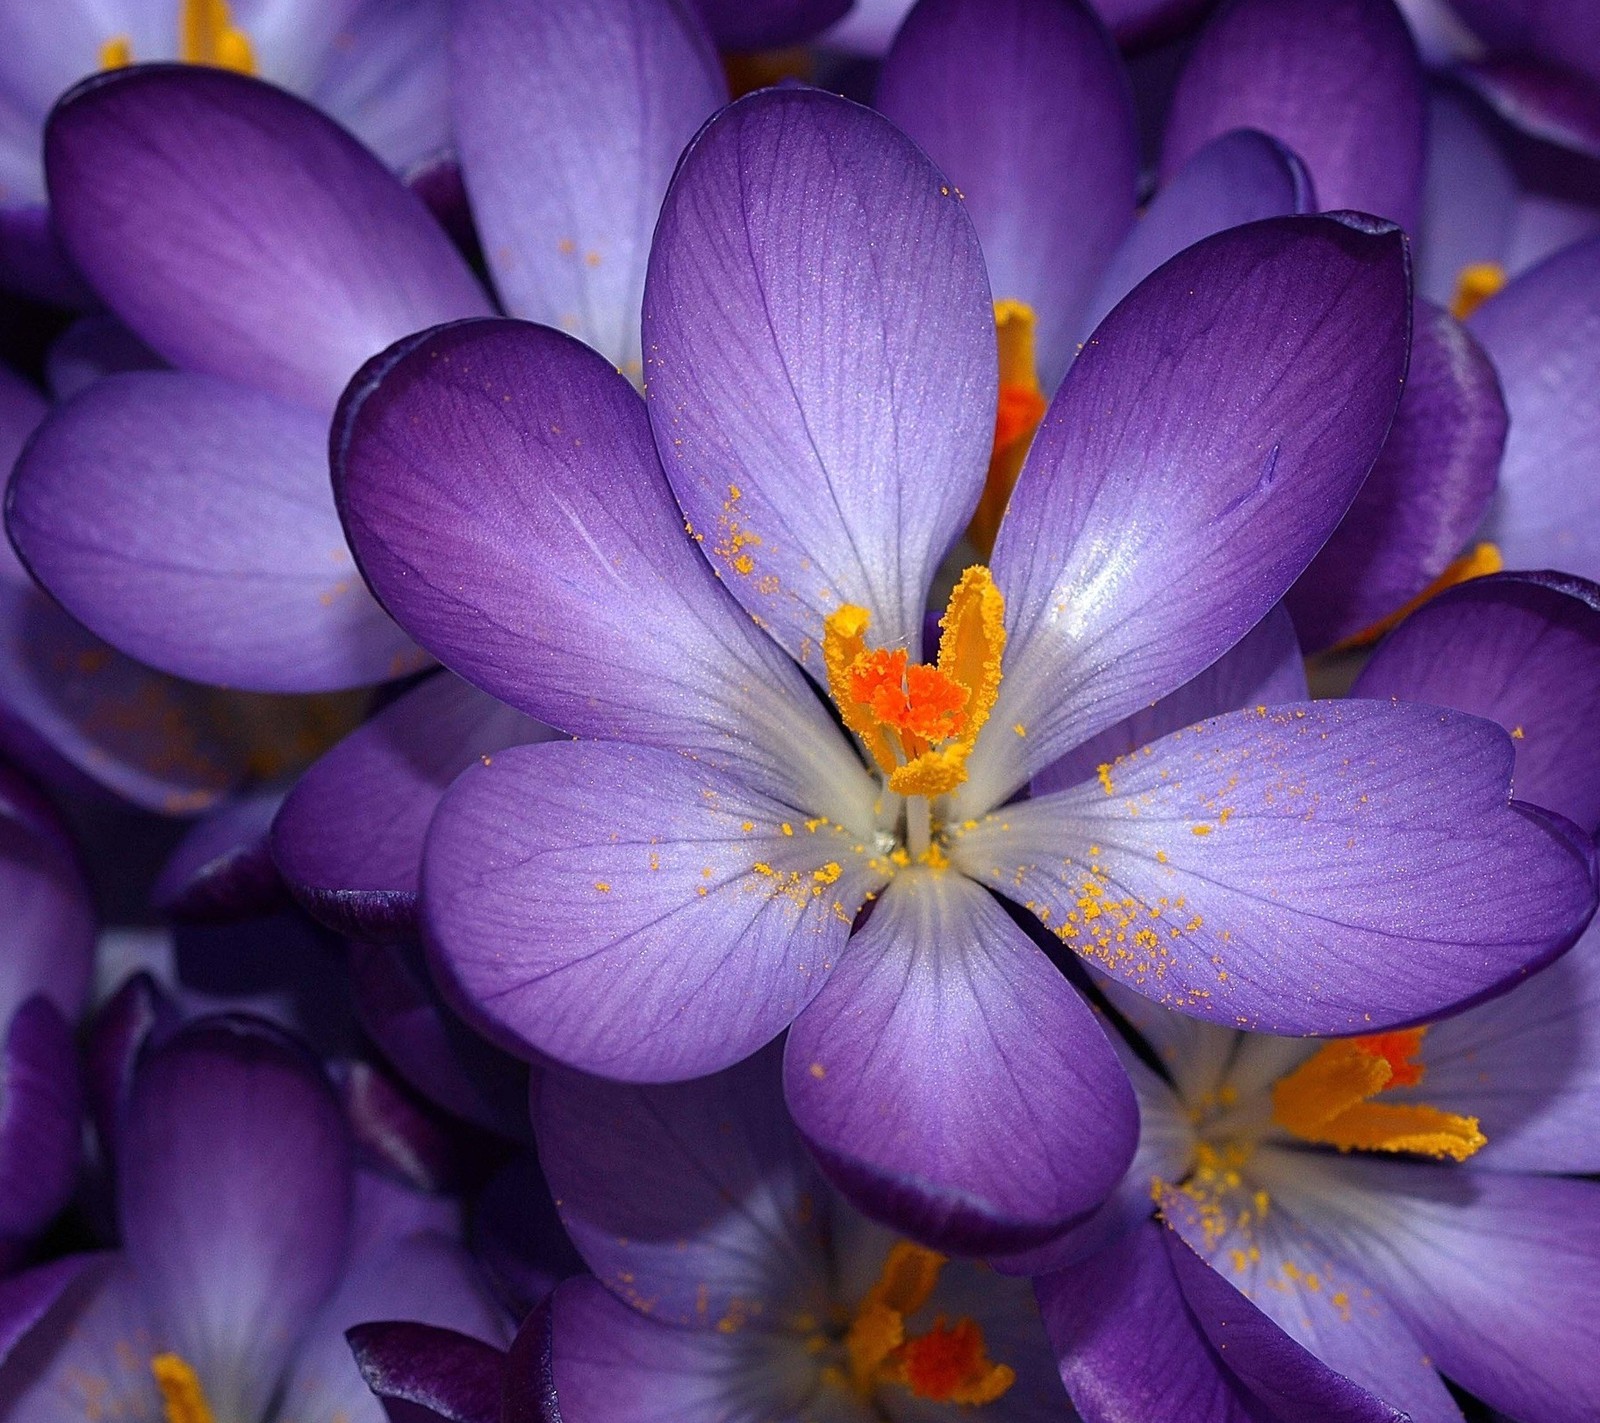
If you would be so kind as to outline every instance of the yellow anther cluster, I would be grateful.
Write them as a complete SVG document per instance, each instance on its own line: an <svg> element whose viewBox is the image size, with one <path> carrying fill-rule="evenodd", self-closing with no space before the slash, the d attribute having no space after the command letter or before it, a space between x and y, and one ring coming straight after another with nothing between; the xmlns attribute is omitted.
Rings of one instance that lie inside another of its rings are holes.
<svg viewBox="0 0 1600 1423"><path fill-rule="evenodd" d="M248 75L258 73L253 46L247 34L234 25L227 0L182 0L178 26L178 56L183 62L225 69ZM99 59L101 69L122 68L135 60L128 36L120 35L107 40L100 48Z"/></svg>

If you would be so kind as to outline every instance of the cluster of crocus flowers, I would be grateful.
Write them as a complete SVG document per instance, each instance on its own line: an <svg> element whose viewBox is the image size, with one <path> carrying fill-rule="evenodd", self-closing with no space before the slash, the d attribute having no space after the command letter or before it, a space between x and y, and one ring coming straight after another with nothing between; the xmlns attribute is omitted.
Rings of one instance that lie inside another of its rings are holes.
<svg viewBox="0 0 1600 1423"><path fill-rule="evenodd" d="M0 1026L0 1423L339 1423L388 1417L456 1423L1077 1423L1460 1423L1482 1409L1527 1423L1582 1423L1600 1412L1588 1327L1600 1308L1600 967L1596 963L1600 510L1600 92L1580 22L1482 0L1019 0L338 0L179 0L64 6L59 26L0 0L0 285L36 303L0 330L0 452L8 476L0 583L0 872L12 963Z"/></svg>

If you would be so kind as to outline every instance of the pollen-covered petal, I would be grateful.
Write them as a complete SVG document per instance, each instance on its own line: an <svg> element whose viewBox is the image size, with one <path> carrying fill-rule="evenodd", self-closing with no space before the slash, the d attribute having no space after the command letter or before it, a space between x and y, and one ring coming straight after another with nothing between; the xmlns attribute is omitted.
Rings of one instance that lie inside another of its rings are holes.
<svg viewBox="0 0 1600 1423"><path fill-rule="evenodd" d="M380 598L453 671L509 704L566 732L671 747L734 771L765 792L865 827L872 825L873 784L803 675L728 595L691 542L661 469L641 398L604 358L570 337L524 322L465 322L417 336L370 364L352 386L336 420L333 457L335 494L361 568Z"/></svg>
<svg viewBox="0 0 1600 1423"><path fill-rule="evenodd" d="M448 673L441 673L398 698L316 761L297 781L271 826L274 861L298 899L315 915L357 937L379 940L413 935L424 836L434 810L455 775L480 758L513 746L551 739L557 733Z"/></svg>
<svg viewBox="0 0 1600 1423"><path fill-rule="evenodd" d="M1112 255L1100 277L1079 329L1079 340L1086 340L1111 309L1146 277L1184 249L1214 233L1253 221L1316 210L1312 184L1303 164L1291 149L1267 134L1251 129L1235 129L1210 141L1189 157L1156 193Z"/></svg>
<svg viewBox="0 0 1600 1423"><path fill-rule="evenodd" d="M707 117L726 100L726 87L712 47L691 5L660 4L657 0L569 0L557 5L471 0L453 7L451 31L454 118L463 174L487 261L510 314L566 330L597 349L636 382L641 377L640 308L651 233L678 156Z"/></svg>
<svg viewBox="0 0 1600 1423"><path fill-rule="evenodd" d="M1406 352L1408 307L1403 239L1397 230L1324 217L1286 217L1230 229L1189 248L1148 278L1114 310L1079 356L1038 432L999 534L991 566L1006 607L1007 658L992 729L976 746L959 814L987 811L1052 760L1200 673L1265 616L1334 528L1376 458L1397 403Z"/></svg>
<svg viewBox="0 0 1600 1423"><path fill-rule="evenodd" d="M1600 447L1591 437L1600 408L1600 236L1571 245L1524 273L1474 314L1467 325L1495 365L1511 420L1498 491L1488 528L1510 568L1556 568L1591 578L1600 577Z"/></svg>
<svg viewBox="0 0 1600 1423"><path fill-rule="evenodd" d="M771 1046L723 1072L681 1083L637 1087L557 1068L546 1069L534 1101L535 1131L564 1225L595 1276L616 1295L665 1324L701 1329L794 1329L806 1314L822 1324L833 1282L830 1249L836 1214L829 1191L789 1123L782 1099L781 1046Z"/></svg>
<svg viewBox="0 0 1600 1423"><path fill-rule="evenodd" d="M1165 1222L1221 1279L1324 1365L1417 1423L1462 1423L1462 1415L1436 1371L1427 1351L1392 1298L1364 1273L1370 1255L1332 1250L1304 1221L1305 1202L1285 1180L1281 1189L1262 1189L1256 1178L1263 1173L1278 1187L1281 1167L1292 1165L1293 1154L1266 1148L1251 1159L1251 1181L1219 1190L1194 1184L1161 1190L1157 1200ZM1191 1279L1186 1297L1204 1287ZM1214 1327L1217 1318L1201 1305Z"/></svg>
<svg viewBox="0 0 1600 1423"><path fill-rule="evenodd" d="M1202 31L1185 64L1168 113L1161 158L1162 177L1169 179L1191 155L1215 137L1241 127L1261 130L1286 143L1307 165L1323 210L1354 209L1415 229L1420 204L1425 152L1425 78L1414 43L1396 6L1386 0L1243 0L1216 14Z"/></svg>
<svg viewBox="0 0 1600 1423"><path fill-rule="evenodd" d="M409 332L453 318L488 314L487 297L422 202L351 135L318 110L272 85L206 66L138 66L87 80L56 107L46 132L45 153L55 223L70 254L107 303L140 338L176 366L234 379L326 412L362 361Z"/></svg>
<svg viewBox="0 0 1600 1423"><path fill-rule="evenodd" d="M883 63L874 104L921 146L961 192L979 236L994 296L1028 303L1038 318L1039 375L1045 389L1053 392L1070 362L1094 279L1133 220L1139 155L1131 91L1115 49L1090 6L1043 0L924 0L906 20Z"/></svg>
<svg viewBox="0 0 1600 1423"><path fill-rule="evenodd" d="M52 410L18 462L7 500L7 528L32 573L76 618L119 650L179 677L257 691L307 692L371 684L418 671L428 659L377 605L354 567L327 488L326 417L233 381L180 372L148 371L111 375Z"/></svg>
<svg viewBox="0 0 1600 1423"><path fill-rule="evenodd" d="M1591 1365L1592 1322L1600 1308L1600 1185L1592 1182L1347 1156L1276 1152L1265 1158L1267 1189L1291 1211L1312 1251L1353 1264L1405 1322L1436 1368L1493 1407L1512 1416L1561 1423L1583 1423L1600 1412L1600 1384Z"/></svg>
<svg viewBox="0 0 1600 1423"><path fill-rule="evenodd" d="M992 440L998 375L992 305L977 239L959 194L912 142L879 115L821 91L773 87L739 100L710 123L686 153L666 198L652 250L643 310L650 418L669 480L703 549L731 592L783 647L820 677L824 618L843 603L867 609L878 647L903 647L919 662L923 615L934 570L969 520L981 489Z"/></svg>
<svg viewBox="0 0 1600 1423"><path fill-rule="evenodd" d="M1248 709L1179 731L1111 765L1104 779L993 812L952 839L952 863L1037 913L1065 943L1127 986L1165 1005L1226 1026L1287 1034L1368 1032L1443 1012L1505 988L1570 945L1593 913L1594 889L1584 857L1564 834L1508 799L1513 743L1502 730L1479 718L1412 705L1349 701Z"/></svg>
<svg viewBox="0 0 1600 1423"><path fill-rule="evenodd" d="M1507 432L1507 414L1494 369L1476 341L1451 315L1425 301L1414 307L1411 354L1404 392L1382 451L1342 522L1285 598L1306 652L1319 652L1394 615L1446 573L1480 525L1494 495Z"/></svg>
<svg viewBox="0 0 1600 1423"><path fill-rule="evenodd" d="M435 966L459 1009L514 1051L541 1052L584 1070L632 1081L670 1081L712 1072L744 1057L781 1032L831 975L863 899L885 878L865 844L837 824L800 814L689 757L645 747L593 742L552 742L507 750L466 771L445 795L427 836L422 879L424 914Z"/></svg>
<svg viewBox="0 0 1600 1423"><path fill-rule="evenodd" d="M1475 579L1442 593L1412 614L1380 645L1351 690L1356 697L1387 697L1454 708L1494 720L1511 735L1516 758L1512 781L1515 797L1560 814L1591 833L1600 827L1600 751L1589 731L1600 711L1600 589L1587 581L1558 574L1510 573Z"/></svg>
<svg viewBox="0 0 1600 1423"><path fill-rule="evenodd" d="M1107 1196L1132 1154L1137 1117L1127 1079L1094 1016L1041 951L1028 941L987 893L953 871L911 869L893 879L825 988L794 1024L786 1048L784 1089L797 1124L834 1184L864 1212L935 1248L980 1252L1017 1249L1038 1243Z"/></svg>

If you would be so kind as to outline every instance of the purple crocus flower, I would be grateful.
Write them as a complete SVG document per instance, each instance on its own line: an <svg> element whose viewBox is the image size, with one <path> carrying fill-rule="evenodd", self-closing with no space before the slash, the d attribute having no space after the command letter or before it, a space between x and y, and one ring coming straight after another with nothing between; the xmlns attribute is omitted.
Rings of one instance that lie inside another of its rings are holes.
<svg viewBox="0 0 1600 1423"><path fill-rule="evenodd" d="M96 922L77 852L60 820L45 800L11 768L0 764L0 903L6 907L0 980L0 1270L9 1269L23 1250L65 1204L73 1191L80 1152L81 1095L73 1032L89 992Z"/></svg>
<svg viewBox="0 0 1600 1423"><path fill-rule="evenodd" d="M1326 1365L1420 1423L1462 1419L1435 1368L1514 1417L1577 1423L1600 1407L1600 1377L1583 1337L1600 1295L1600 1185L1564 1179L1600 1167L1594 1119L1600 1100L1600 935L1589 931L1569 955L1501 998L1434 1025L1318 1044L1220 1029L1175 1016L1106 982L1108 997L1143 1037L1151 1056L1128 1064L1142 1107L1140 1155L1113 1204L1055 1245L1004 1267L1040 1272L1039 1291L1068 1385L1093 1421L1136 1398L1150 1423L1193 1418L1193 1397L1226 1388L1224 1364L1203 1344L1173 1345L1157 1370L1150 1349L1160 1327L1209 1336L1239 1306L1215 1280L1196 1293L1192 1269L1164 1267L1149 1225L1118 1234L1148 1213L1152 1188L1169 1227ZM1600 588L1573 579L1521 574L1488 577L1446 592L1408 619L1376 652L1353 692L1458 707L1500 721L1514 737L1518 796L1563 815L1587 838L1600 826L1600 769L1588 730L1600 708Z"/></svg>
<svg viewBox="0 0 1600 1423"><path fill-rule="evenodd" d="M0 269L9 281L48 299L76 299L84 293L51 229L39 156L46 117L58 96L87 74L140 62L176 60L259 75L307 98L354 132L397 170L442 150L448 141L448 104L444 48L446 6L442 0L337 0L333 3L270 4L260 0L122 0L93 4L72 0L42 8L22 0L7 0L0 11L0 189Z"/></svg>
<svg viewBox="0 0 1600 1423"><path fill-rule="evenodd" d="M352 385L335 432L335 486L361 567L388 608L436 657L482 688L578 738L493 753L456 780L430 826L421 887L434 965L457 1004L504 1044L626 1080L678 1080L728 1066L794 1023L786 1051L789 1105L826 1171L860 1208L930 1242L981 1251L1042 1238L1099 1199L1132 1141L1122 1075L1085 1006L987 891L1024 903L1076 950L1186 1012L1283 1031L1337 1031L1414 1018L1491 991L1572 941L1593 907L1588 869L1563 836L1506 803L1507 739L1492 725L1402 706L1256 708L1177 738L1058 795L1007 805L1032 774L1210 664L1268 611L1344 510L1382 441L1400 385L1407 307L1400 235L1360 219L1290 218L1236 229L1188 250L1117 307L1071 370L1032 448L988 569L969 569L951 596L937 664L921 664L921 625L934 568L969 519L986 469L997 385L991 300L975 236L952 187L887 121L835 97L801 90L757 94L724 111L686 154L662 212L645 295L650 410L603 360L559 334L516 323L463 323L398 345ZM1511 854L1541 885L1509 906L1473 893L1479 857ZM801 669L827 688L856 742L842 734Z"/></svg>
<svg viewBox="0 0 1600 1423"><path fill-rule="evenodd" d="M318 1068L297 1045L258 1021L213 1017L190 1024L145 1053L134 1075L122 1117L116 1163L122 1249L95 1258L0 1367L0 1409L8 1419L64 1420L100 1410L139 1420L381 1418L345 1348L343 1330L366 1319L407 1315L500 1343L505 1325L461 1250L400 1196L353 1169L350 1135L340 1106Z"/></svg>

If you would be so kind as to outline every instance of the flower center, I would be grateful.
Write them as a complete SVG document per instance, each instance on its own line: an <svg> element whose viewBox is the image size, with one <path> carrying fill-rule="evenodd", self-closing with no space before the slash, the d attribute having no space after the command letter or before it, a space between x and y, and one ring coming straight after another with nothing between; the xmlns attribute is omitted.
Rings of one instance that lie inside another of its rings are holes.
<svg viewBox="0 0 1600 1423"><path fill-rule="evenodd" d="M860 738L894 793L933 798L947 793L966 780L965 762L998 696L1005 639L1003 598L985 566L968 567L953 591L943 618L937 664L909 664L906 649L869 648L865 640L871 617L857 605L842 605L826 619L823 651L830 692L847 727Z"/></svg>
<svg viewBox="0 0 1600 1423"><path fill-rule="evenodd" d="M227 0L182 0L179 17L179 58L182 62L221 68L247 75L258 73L252 43L244 31L234 26ZM132 43L127 35L117 35L101 45L99 60L101 69L121 68L133 63Z"/></svg>
<svg viewBox="0 0 1600 1423"><path fill-rule="evenodd" d="M175 1353L161 1353L152 1357L150 1365L158 1389L161 1395L166 1423L215 1423L214 1416L197 1374L188 1362Z"/></svg>
<svg viewBox="0 0 1600 1423"><path fill-rule="evenodd" d="M1455 290L1449 308L1451 315L1458 320L1465 320L1485 301L1503 289L1508 279L1506 271L1499 263L1469 263L1458 274Z"/></svg>
<svg viewBox="0 0 1600 1423"><path fill-rule="evenodd" d="M857 1306L844 1340L847 1371L831 1370L835 1382L844 1382L865 1400L884 1383L903 1386L919 1399L970 1406L990 1403L1004 1395L1016 1380L1013 1368L990 1360L982 1327L970 1318L937 1316L927 1332L907 1334L907 1319L926 1306L936 1286L947 1257L902 1240L891 1248L877 1281Z"/></svg>
<svg viewBox="0 0 1600 1423"><path fill-rule="evenodd" d="M1372 1101L1392 1088L1418 1084L1426 1071L1418 1058L1425 1027L1331 1042L1275 1084L1272 1091L1274 1122L1296 1138L1341 1149L1416 1153L1440 1159L1465 1160L1487 1143L1476 1118L1455 1115L1424 1104Z"/></svg>
<svg viewBox="0 0 1600 1423"><path fill-rule="evenodd" d="M985 487L968 530L969 539L985 558L992 550L997 531L1034 434L1049 405L1038 381L1035 353L1035 313L1028 304L1013 300L998 300L994 304L1000 373L999 399L992 450Z"/></svg>

